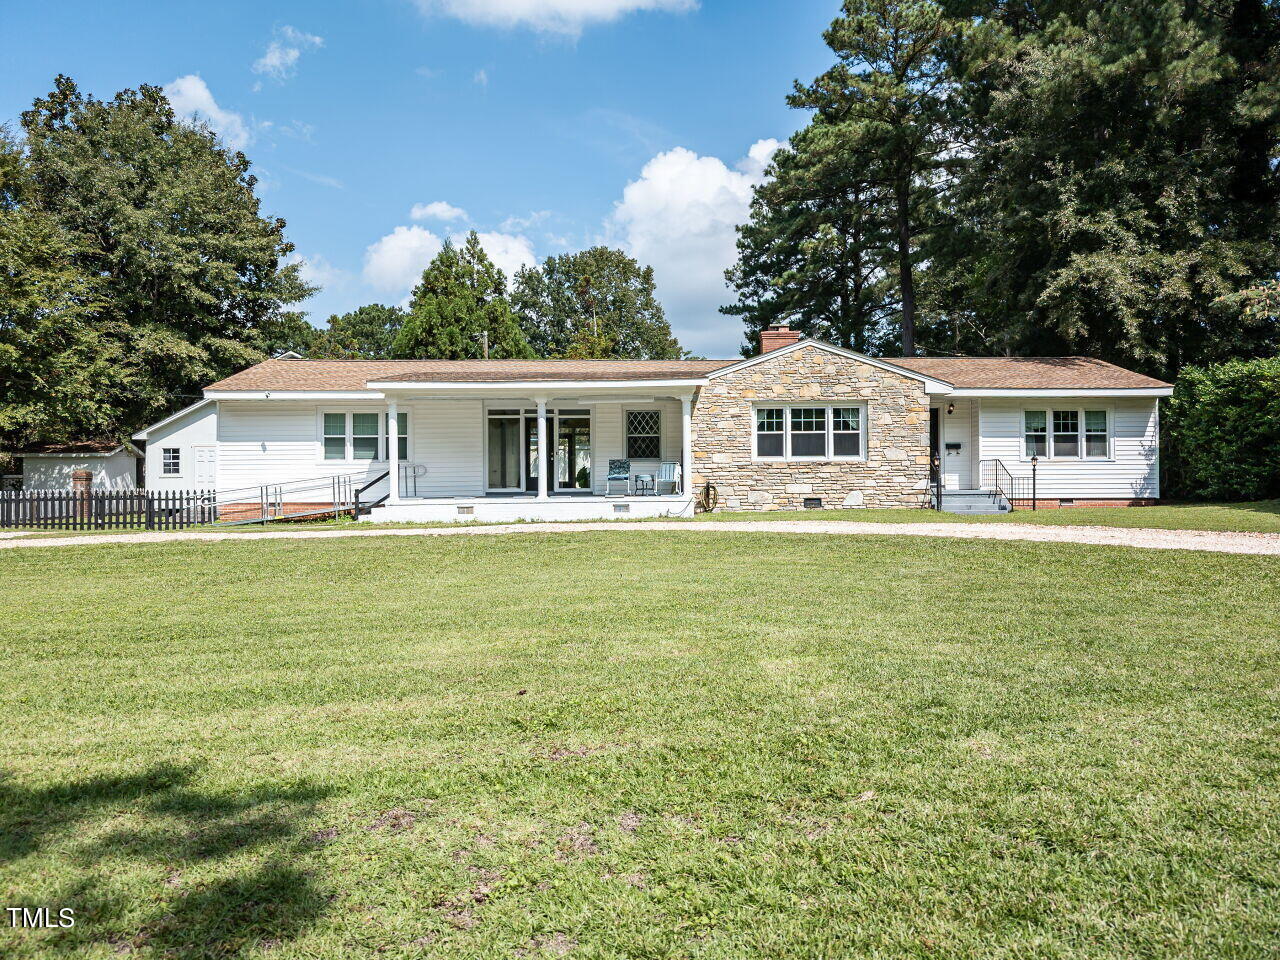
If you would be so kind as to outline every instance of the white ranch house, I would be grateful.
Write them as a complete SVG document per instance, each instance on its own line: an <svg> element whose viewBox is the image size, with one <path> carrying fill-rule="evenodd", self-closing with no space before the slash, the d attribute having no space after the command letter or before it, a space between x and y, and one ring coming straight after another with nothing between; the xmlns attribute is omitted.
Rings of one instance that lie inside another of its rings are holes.
<svg viewBox="0 0 1280 960"><path fill-rule="evenodd" d="M278 501L280 513L295 514L332 507L338 482L359 488L373 520L568 519L620 516L689 516L706 485L714 488L721 509L929 506L939 484L931 465L938 463L945 508L1007 509L1010 501L1027 501L1034 456L1039 506L1146 504L1159 499L1159 398L1170 395L1171 385L1090 358L874 358L798 336L783 326L762 335L763 354L746 360L555 360L381 361L269 360L207 387L202 401L137 434L147 449L146 485L158 489L216 488L223 503Z"/></svg>

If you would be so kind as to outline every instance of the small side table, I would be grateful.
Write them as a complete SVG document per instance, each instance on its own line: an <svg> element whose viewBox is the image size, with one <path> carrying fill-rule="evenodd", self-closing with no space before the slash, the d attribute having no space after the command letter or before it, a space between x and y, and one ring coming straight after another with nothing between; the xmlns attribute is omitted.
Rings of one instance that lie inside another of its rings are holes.
<svg viewBox="0 0 1280 960"><path fill-rule="evenodd" d="M653 475L643 474L638 474L634 476L636 496L655 495L656 491Z"/></svg>

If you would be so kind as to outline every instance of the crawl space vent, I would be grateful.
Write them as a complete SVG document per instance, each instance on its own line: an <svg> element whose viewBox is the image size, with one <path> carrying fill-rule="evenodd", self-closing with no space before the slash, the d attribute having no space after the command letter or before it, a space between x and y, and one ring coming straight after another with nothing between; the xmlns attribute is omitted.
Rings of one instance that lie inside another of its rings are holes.
<svg viewBox="0 0 1280 960"><path fill-rule="evenodd" d="M804 509L822 509L822 498L803 498L802 505Z"/></svg>

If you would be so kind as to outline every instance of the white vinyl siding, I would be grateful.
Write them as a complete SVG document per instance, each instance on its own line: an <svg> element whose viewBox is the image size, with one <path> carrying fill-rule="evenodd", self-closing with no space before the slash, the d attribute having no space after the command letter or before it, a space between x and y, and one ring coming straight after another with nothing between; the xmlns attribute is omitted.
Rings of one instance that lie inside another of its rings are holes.
<svg viewBox="0 0 1280 960"><path fill-rule="evenodd" d="M625 402L593 404L593 453L592 488L594 493L603 495L606 491L608 459L626 458L625 412L629 410L654 410L660 414L660 457L631 460L631 474L656 474L662 461L681 462L682 407L678 400L661 399L651 403L629 404Z"/></svg>
<svg viewBox="0 0 1280 960"><path fill-rule="evenodd" d="M148 489L160 491L214 487L213 483L199 483L194 468L197 447L213 446L217 441L217 403L210 403L189 412L158 428L149 431L146 443L145 484ZM178 449L182 466L180 475L164 475L163 470L163 452L166 447Z"/></svg>
<svg viewBox="0 0 1280 960"><path fill-rule="evenodd" d="M1080 410L1082 443L1087 443L1087 411L1108 411L1110 457L1041 458L1037 464L1038 495L1051 498L1104 499L1158 498L1159 494L1158 415L1156 398L1113 399L1083 402L1077 398L1035 400L983 398L979 403L979 459L1000 459L1012 474L1029 476L1031 469L1024 430L1024 411L1047 411L1048 434L1054 433L1053 410Z"/></svg>
<svg viewBox="0 0 1280 960"><path fill-rule="evenodd" d="M74 471L87 470L93 473L91 488L95 490L130 490L136 487L136 458L123 451L109 456L76 458L68 457L41 457L29 456L23 458L23 490L36 490L66 491L71 489L71 476Z"/></svg>

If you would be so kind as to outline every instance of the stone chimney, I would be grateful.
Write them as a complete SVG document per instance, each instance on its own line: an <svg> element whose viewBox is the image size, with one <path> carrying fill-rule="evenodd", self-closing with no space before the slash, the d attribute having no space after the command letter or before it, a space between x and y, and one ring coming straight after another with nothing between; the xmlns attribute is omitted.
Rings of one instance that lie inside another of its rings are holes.
<svg viewBox="0 0 1280 960"><path fill-rule="evenodd" d="M790 345L799 341L801 337L799 333L793 330L785 323L775 323L760 331L760 353L765 354Z"/></svg>

